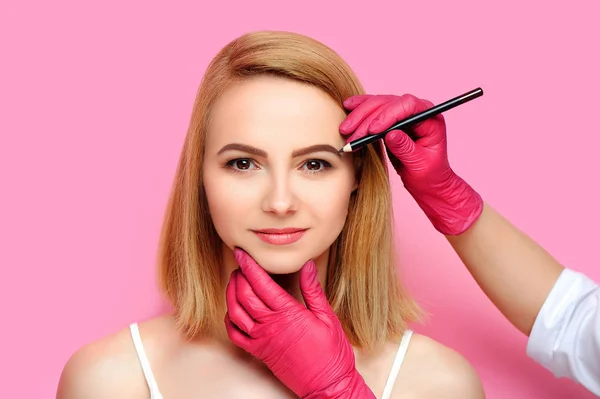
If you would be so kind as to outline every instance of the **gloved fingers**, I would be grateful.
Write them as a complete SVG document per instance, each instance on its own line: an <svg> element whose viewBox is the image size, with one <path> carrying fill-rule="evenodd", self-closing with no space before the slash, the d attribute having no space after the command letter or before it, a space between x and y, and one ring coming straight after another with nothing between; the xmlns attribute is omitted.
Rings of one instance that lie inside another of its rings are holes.
<svg viewBox="0 0 600 399"><path fill-rule="evenodd" d="M252 318L238 301L237 294L238 277L240 274L239 270L235 270L232 274L226 288L226 299L228 318L237 327L251 337L255 322Z"/></svg>
<svg viewBox="0 0 600 399"><path fill-rule="evenodd" d="M385 135L384 140L387 150L400 161L402 165L395 165L393 161L392 163L396 169L402 166L410 167L414 160L421 158L415 156L420 150L412 139L404 132L400 130L393 130Z"/></svg>
<svg viewBox="0 0 600 399"><path fill-rule="evenodd" d="M248 315L252 318L255 323L263 323L268 320L269 316L273 314L273 312L257 295L246 278L241 272L236 275L236 297L237 301L242 307Z"/></svg>
<svg viewBox="0 0 600 399"><path fill-rule="evenodd" d="M249 351L251 344L251 338L236 325L230 318L229 312L227 312L224 319L226 329L229 339L237 346Z"/></svg>
<svg viewBox="0 0 600 399"><path fill-rule="evenodd" d="M349 97L345 100L343 101L343 105L345 109L352 111L353 110L365 101L373 96L374 95L365 94L361 95L356 95Z"/></svg>
<svg viewBox="0 0 600 399"><path fill-rule="evenodd" d="M307 307L318 319L330 326L332 326L333 318L337 318L334 313L328 301L325 293L318 279L318 273L314 261L310 260L302 267L299 273L299 277L301 292Z"/></svg>
<svg viewBox="0 0 600 399"><path fill-rule="evenodd" d="M342 135L346 135L351 134L347 140L348 141L352 141L360 138L366 135L367 133L368 124L363 123L368 119L368 123L374 117L372 114L377 112L379 108L389 102L392 96L384 95L373 95L355 108L344 120L340 125L339 130Z"/></svg>
<svg viewBox="0 0 600 399"><path fill-rule="evenodd" d="M378 117L373 119L367 129L370 133L375 134L380 133L388 129L398 122L418 113L433 107L433 103L427 100L423 100L409 94L396 97L381 108L378 113ZM427 139L440 129L444 129L444 120L442 114L431 117L424 121L410 126L402 130L406 133L414 140Z"/></svg>
<svg viewBox="0 0 600 399"><path fill-rule="evenodd" d="M386 104L382 104L378 108L374 108L367 116L366 115L354 131L354 133L346 139L346 143L353 141L368 135L369 133L369 127L372 121L377 118L382 109Z"/></svg>
<svg viewBox="0 0 600 399"><path fill-rule="evenodd" d="M243 250L239 248L235 248L234 252L234 256L240 267L241 272L248 282L257 296L266 306L275 311L288 307L290 303L297 302L293 297L274 281L262 267L256 263L252 257Z"/></svg>

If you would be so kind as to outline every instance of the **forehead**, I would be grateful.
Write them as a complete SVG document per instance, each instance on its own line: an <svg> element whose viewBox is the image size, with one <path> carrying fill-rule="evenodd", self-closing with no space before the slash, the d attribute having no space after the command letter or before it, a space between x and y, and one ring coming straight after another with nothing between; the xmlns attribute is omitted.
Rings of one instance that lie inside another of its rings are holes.
<svg viewBox="0 0 600 399"><path fill-rule="evenodd" d="M219 145L229 142L239 142L266 147L270 144L279 146L286 145L293 147L318 143L325 143L342 146L344 142L338 130L340 123L345 119L345 113L325 92L313 86L284 78L266 76L253 78L232 85L223 93L213 108L207 134L207 145Z"/></svg>

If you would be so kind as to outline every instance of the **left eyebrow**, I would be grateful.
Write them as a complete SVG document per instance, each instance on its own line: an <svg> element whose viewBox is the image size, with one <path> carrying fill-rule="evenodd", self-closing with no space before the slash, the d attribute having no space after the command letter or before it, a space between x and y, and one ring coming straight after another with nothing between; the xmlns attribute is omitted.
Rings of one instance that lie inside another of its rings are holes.
<svg viewBox="0 0 600 399"><path fill-rule="evenodd" d="M292 157L297 157L305 155L316 152L329 152L341 158L341 154L340 154L339 150L332 146L327 144L319 144L292 151Z"/></svg>

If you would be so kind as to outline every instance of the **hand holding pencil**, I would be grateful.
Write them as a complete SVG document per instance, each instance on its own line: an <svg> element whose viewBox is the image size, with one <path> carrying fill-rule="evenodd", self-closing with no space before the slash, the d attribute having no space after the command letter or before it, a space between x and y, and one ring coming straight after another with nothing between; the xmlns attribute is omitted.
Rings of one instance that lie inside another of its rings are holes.
<svg viewBox="0 0 600 399"><path fill-rule="evenodd" d="M465 231L477 220L483 208L483 201L480 195L453 171L449 164L447 150L446 124L440 112L431 114L421 120L403 127L402 130L391 130L383 138L391 162L407 190L413 197L437 230L446 235L458 235ZM433 103L408 94L402 96L390 95L361 95L350 97L344 101L344 107L351 111L340 126L340 134L348 135L347 144L366 136L384 132L405 119L433 108Z"/></svg>

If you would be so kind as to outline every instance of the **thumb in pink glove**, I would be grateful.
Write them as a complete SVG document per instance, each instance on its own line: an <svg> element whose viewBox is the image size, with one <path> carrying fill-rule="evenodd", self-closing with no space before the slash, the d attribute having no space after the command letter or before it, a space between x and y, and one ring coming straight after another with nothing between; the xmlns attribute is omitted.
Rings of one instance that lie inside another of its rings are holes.
<svg viewBox="0 0 600 399"><path fill-rule="evenodd" d="M449 164L447 153L446 128L443 116L437 115L411 127L405 131L395 130L386 134L384 141L390 160L396 171L400 176L406 189L413 197L437 230L446 235L457 235L465 231L477 220L483 208L483 201L479 194L462 179L454 173ZM388 95L360 95L351 97L344 101L344 107L351 111L340 126L340 133L346 135L351 134L347 143L370 134L381 133L399 121L433 106L431 102L407 94L402 96Z"/></svg>
<svg viewBox="0 0 600 399"><path fill-rule="evenodd" d="M233 253L240 267L233 272L226 290L227 311L225 323L230 340L263 362L279 380L301 398L309 399L324 398L375 398L356 369L353 349L345 335L339 320L331 308L319 283L314 261L307 262L300 271L300 286L306 307L273 281L269 275L243 250L236 248Z"/></svg>

